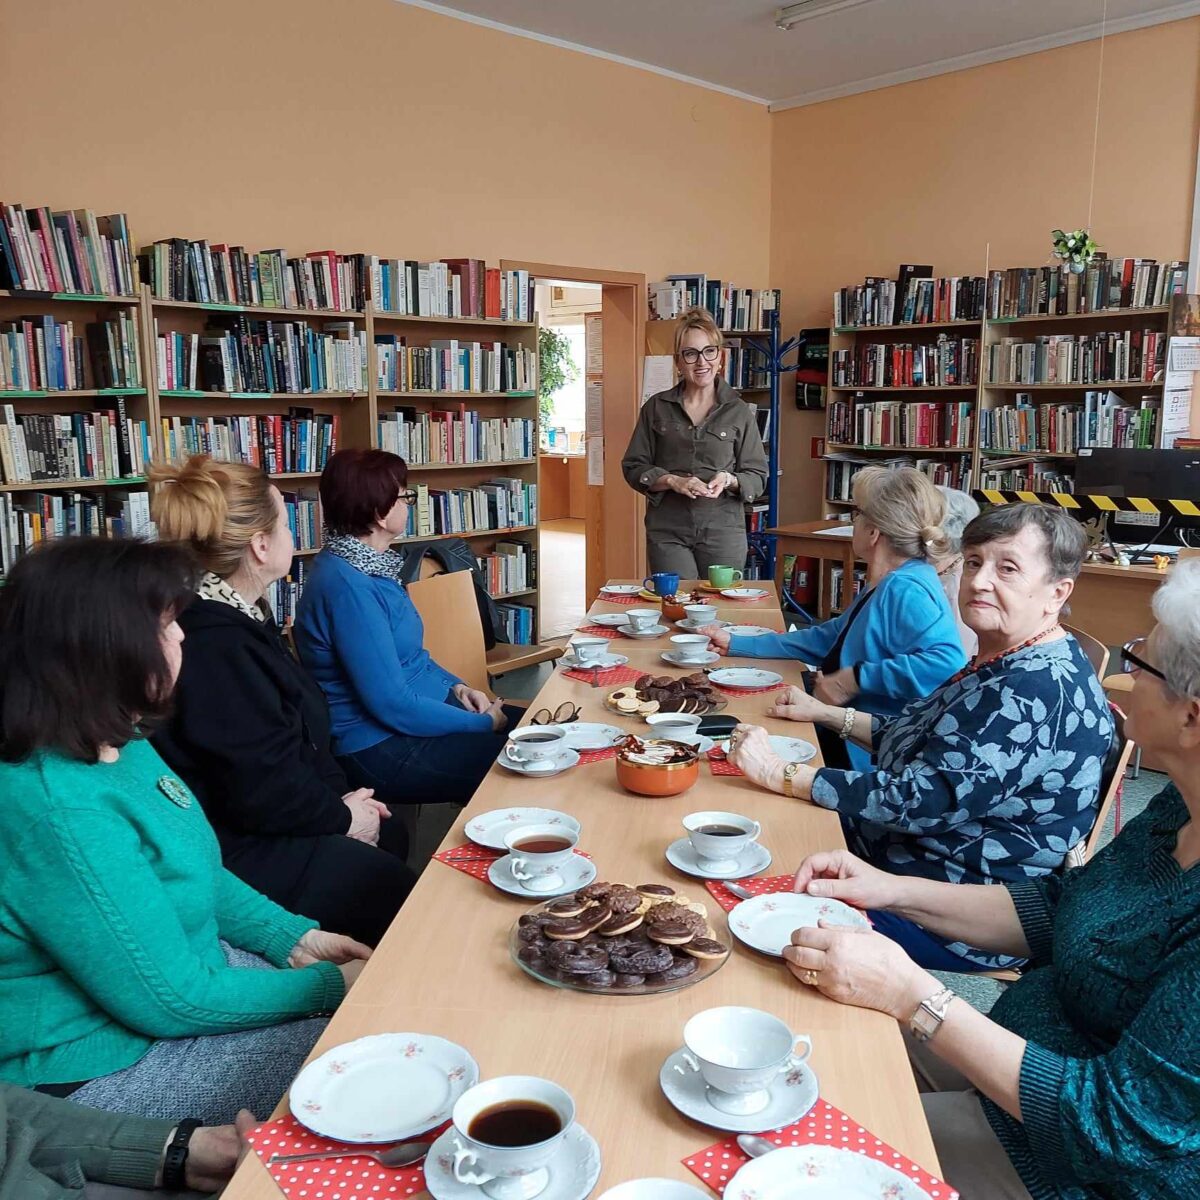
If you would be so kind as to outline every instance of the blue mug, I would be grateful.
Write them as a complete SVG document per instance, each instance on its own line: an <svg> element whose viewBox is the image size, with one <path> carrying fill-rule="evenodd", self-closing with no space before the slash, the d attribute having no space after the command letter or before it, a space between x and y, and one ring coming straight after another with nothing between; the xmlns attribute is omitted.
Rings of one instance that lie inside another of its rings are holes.
<svg viewBox="0 0 1200 1200"><path fill-rule="evenodd" d="M654 574L643 581L643 587L661 597L673 596L677 593L680 582L680 575L673 573L661 572Z"/></svg>

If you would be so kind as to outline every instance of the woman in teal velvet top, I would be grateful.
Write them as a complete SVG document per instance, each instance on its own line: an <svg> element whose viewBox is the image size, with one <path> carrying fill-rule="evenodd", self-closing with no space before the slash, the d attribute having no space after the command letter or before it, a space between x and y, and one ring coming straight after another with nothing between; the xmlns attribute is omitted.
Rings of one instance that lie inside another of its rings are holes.
<svg viewBox="0 0 1200 1200"><path fill-rule="evenodd" d="M795 890L901 914L935 932L1031 959L1031 967L985 1017L912 962L895 943L875 933L831 927L797 929L784 956L795 977L836 1000L885 1011L928 1040L914 1043L913 1060L943 1173L967 1200L1193 1200L1200 1195L1200 788L1200 561L1177 565L1153 600L1156 627L1148 639L1126 646L1122 658L1136 678L1128 699L1127 734L1163 765L1172 781L1118 837L1085 866L1056 876L993 887L950 884L888 875L842 851L813 855L798 869Z"/></svg>

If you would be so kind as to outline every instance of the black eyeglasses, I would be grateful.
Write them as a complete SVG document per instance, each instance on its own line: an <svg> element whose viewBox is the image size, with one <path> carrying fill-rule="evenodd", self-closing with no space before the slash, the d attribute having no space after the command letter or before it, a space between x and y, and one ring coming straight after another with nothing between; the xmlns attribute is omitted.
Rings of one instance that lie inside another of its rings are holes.
<svg viewBox="0 0 1200 1200"><path fill-rule="evenodd" d="M720 352L720 347L709 344L700 349L694 348L686 348L681 351L680 356L685 363L696 364L702 356L705 361L711 362L716 360Z"/></svg>
<svg viewBox="0 0 1200 1200"><path fill-rule="evenodd" d="M544 725L570 723L578 719L582 709L571 702L565 702L552 712L547 708L540 709L530 717L530 725Z"/></svg>
<svg viewBox="0 0 1200 1200"><path fill-rule="evenodd" d="M848 516L851 524L859 517L863 515L862 510L856 506L851 506Z"/></svg>
<svg viewBox="0 0 1200 1200"><path fill-rule="evenodd" d="M417 502L418 494L414 489L405 489L399 493L398 500L403 502L407 505L412 506Z"/></svg>
<svg viewBox="0 0 1200 1200"><path fill-rule="evenodd" d="M1141 648L1145 646L1147 639L1141 636L1125 644L1122 648L1120 654L1124 673L1133 673L1139 671L1145 671L1166 682L1166 676L1162 671L1148 663L1135 651L1134 647Z"/></svg>

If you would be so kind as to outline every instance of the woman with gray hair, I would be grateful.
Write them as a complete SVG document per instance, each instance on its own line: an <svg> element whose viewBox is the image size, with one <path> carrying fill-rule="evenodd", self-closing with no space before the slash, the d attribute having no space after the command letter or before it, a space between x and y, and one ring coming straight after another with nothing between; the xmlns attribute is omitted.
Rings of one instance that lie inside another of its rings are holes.
<svg viewBox="0 0 1200 1200"><path fill-rule="evenodd" d="M941 527L950 545L947 554L937 565L936 570L957 624L964 651L969 659L978 651L978 636L963 620L960 609L959 595L962 573L961 539L965 527L980 514L979 505L968 493L942 485L937 485L946 502L946 514Z"/></svg>
<svg viewBox="0 0 1200 1200"><path fill-rule="evenodd" d="M1200 1196L1200 935L1200 562L1184 562L1175 567L1152 601L1157 624L1148 638L1126 645L1121 659L1135 681L1128 695L1127 733L1162 764L1171 781L1112 843L1081 868L997 887L962 886L886 874L844 850L812 855L800 866L794 886L800 892L903 915L944 936L1030 959L1031 966L984 1016L915 964L894 942L876 933L830 927L797 929L783 955L795 976L835 1000L884 1011L913 1033L910 1051L943 1174L966 1197L1155 1200Z"/></svg>

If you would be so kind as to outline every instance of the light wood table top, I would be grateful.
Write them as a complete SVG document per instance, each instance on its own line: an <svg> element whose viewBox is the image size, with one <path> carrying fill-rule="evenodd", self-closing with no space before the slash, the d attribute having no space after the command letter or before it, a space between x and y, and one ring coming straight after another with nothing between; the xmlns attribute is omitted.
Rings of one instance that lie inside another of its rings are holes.
<svg viewBox="0 0 1200 1200"><path fill-rule="evenodd" d="M462 1043L479 1062L482 1078L514 1073L541 1075L566 1086L576 1101L579 1122L600 1141L604 1168L595 1194L631 1177L656 1176L698 1183L679 1160L725 1135L687 1121L663 1098L657 1081L661 1063L681 1045L682 1026L696 1012L719 1005L742 1004L769 1010L814 1040L812 1059L823 1097L935 1175L939 1168L897 1024L885 1015L835 1004L796 982L779 961L756 955L731 938L721 909L698 881L682 876L665 862L664 848L682 834L681 817L696 809L719 808L748 814L763 823L762 842L775 856L767 874L788 873L809 852L844 845L835 815L761 790L740 777L714 777L702 762L699 782L681 797L650 799L631 795L617 785L612 761L600 761L547 780L529 780L494 766L442 847L464 843L464 820L499 806L536 805L567 810L583 823L580 847L595 858L601 879L630 883L667 882L691 898L706 901L714 927L734 948L719 972L696 986L656 997L606 997L562 990L534 981L509 959L509 926L536 901L518 900L442 863L432 862L313 1053L370 1033L407 1031L435 1033ZM604 721L644 733L648 726L602 707L608 689L569 679L559 670L548 680L530 710L571 700L582 706L581 720ZM225 1194L227 1200L278 1200L279 1190L252 1153ZM773 692L731 699L727 713L766 724L771 731L815 740L813 728L764 718ZM782 629L782 620L775 598L754 605L717 598L722 618ZM672 674L658 656L669 644L664 637L651 641L613 640L613 649L629 657L631 666ZM799 682L800 663L772 663L788 682ZM620 607L597 602L589 612L620 611Z"/></svg>

